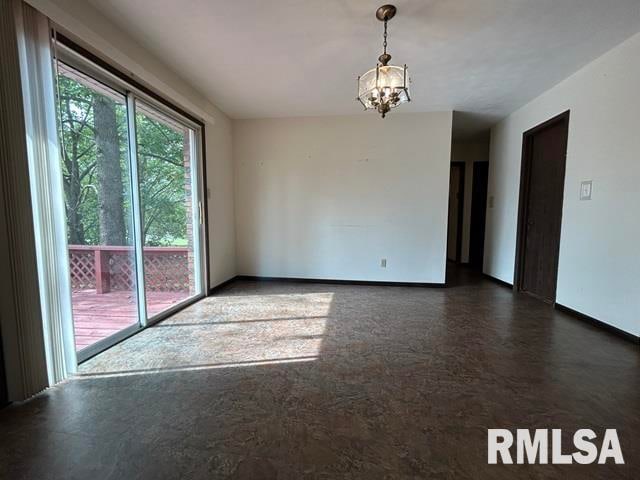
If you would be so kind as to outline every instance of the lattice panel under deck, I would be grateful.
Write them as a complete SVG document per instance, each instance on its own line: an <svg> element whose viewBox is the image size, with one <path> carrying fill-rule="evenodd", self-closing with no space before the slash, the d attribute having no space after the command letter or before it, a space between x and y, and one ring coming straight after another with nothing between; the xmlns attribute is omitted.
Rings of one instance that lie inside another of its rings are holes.
<svg viewBox="0 0 640 480"><path fill-rule="evenodd" d="M103 264L102 269L109 272L110 291L131 291L135 289L136 280L132 250L115 247L111 251L108 247L96 246L94 250L89 247L83 247L70 248L69 252L72 287L74 291L96 289L96 280L95 276L96 268L96 251L102 251ZM144 250L145 283L147 291L180 292L190 292L190 272L193 279L193 273L189 269L194 258L189 259L188 249L154 247Z"/></svg>
<svg viewBox="0 0 640 480"><path fill-rule="evenodd" d="M73 290L96 289L95 276L95 267L94 252L90 250L88 251L75 251L71 250L69 253L71 282Z"/></svg>

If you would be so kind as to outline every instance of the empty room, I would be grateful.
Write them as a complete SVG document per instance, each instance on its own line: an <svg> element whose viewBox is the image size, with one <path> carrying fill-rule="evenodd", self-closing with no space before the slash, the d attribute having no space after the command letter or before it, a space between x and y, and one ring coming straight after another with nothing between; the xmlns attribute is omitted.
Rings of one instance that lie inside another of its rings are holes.
<svg viewBox="0 0 640 480"><path fill-rule="evenodd" d="M0 479L640 479L640 116L640 1L634 0L398 0L393 4L363 0L0 0Z"/></svg>

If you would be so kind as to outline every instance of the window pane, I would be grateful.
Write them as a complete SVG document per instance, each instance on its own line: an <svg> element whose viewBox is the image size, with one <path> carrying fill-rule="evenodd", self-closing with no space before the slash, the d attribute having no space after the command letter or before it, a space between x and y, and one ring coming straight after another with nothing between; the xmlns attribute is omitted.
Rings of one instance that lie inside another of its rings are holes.
<svg viewBox="0 0 640 480"><path fill-rule="evenodd" d="M142 224L145 290L147 306L147 316L151 317L192 296L200 293L202 289L197 271L198 229L196 222L197 204L194 200L192 157L194 132L165 114L142 102L136 100L137 157Z"/></svg>
<svg viewBox="0 0 640 480"><path fill-rule="evenodd" d="M58 102L62 149L61 159L63 175L76 350L81 350L132 325L138 324L136 285L128 146L126 97L92 78L58 61Z"/></svg>

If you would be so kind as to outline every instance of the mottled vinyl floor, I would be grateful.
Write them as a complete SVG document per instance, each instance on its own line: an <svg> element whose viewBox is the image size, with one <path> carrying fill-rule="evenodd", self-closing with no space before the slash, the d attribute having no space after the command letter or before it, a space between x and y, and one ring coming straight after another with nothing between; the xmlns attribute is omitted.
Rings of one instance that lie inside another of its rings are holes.
<svg viewBox="0 0 640 480"><path fill-rule="evenodd" d="M636 345L556 311L549 306L481 278L459 271L447 289L355 286L236 281L216 294L82 364L79 375L23 404L0 410L0 479L304 479L537 479L640 479L640 349ZM593 428L601 438L605 428L617 428L626 465L487 465L487 428L562 428L567 446L577 428Z"/></svg>

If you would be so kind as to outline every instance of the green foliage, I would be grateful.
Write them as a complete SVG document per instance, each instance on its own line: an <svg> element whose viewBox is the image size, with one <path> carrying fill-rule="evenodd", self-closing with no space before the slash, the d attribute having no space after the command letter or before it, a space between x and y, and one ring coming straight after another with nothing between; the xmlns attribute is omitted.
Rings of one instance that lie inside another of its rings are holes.
<svg viewBox="0 0 640 480"><path fill-rule="evenodd" d="M140 195L143 214L143 232L146 246L180 244L180 239L186 238L186 204L192 200L186 197L185 188L184 146L185 137L183 132L178 132L143 113L137 113L136 118L136 131L138 139L138 171L140 183Z"/></svg>
<svg viewBox="0 0 640 480"><path fill-rule="evenodd" d="M92 92L78 83L63 76L59 76L59 108L61 125L62 147L62 168L68 229L69 242L75 244L97 244L99 236L97 213L97 194L95 182L96 150L93 128Z"/></svg>
<svg viewBox="0 0 640 480"><path fill-rule="evenodd" d="M187 234L187 203L192 202L187 196L184 157L185 132L173 128L160 120L139 112L136 117L139 187L143 218L142 224L145 246L185 245ZM100 243L99 187L96 176L96 163L98 158L94 130L93 103L95 96L103 94L86 85L61 74L58 78L61 140L63 145L61 157L69 243L95 245ZM123 96L119 102L115 93L108 96L116 114L118 138L113 139L119 146L123 185L120 191L107 193L119 197L119 203L124 212L127 245L132 245L131 183L130 178L127 125L127 111Z"/></svg>

